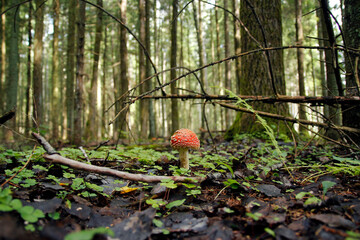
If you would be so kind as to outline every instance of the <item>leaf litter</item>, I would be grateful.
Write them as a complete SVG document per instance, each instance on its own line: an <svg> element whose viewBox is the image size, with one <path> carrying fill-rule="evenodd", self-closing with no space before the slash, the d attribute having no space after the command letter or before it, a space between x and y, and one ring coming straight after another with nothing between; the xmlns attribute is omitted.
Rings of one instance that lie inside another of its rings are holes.
<svg viewBox="0 0 360 240"><path fill-rule="evenodd" d="M0 155L0 178L3 183L18 171L16 176L3 187L0 196L0 239L186 239L360 239L360 206L359 155L333 146L310 145L303 149L298 145L296 149L291 143L279 142L282 156L277 158L273 147L265 141L244 137L231 142L220 141L216 144L217 152L209 145L204 145L200 150L190 155L190 171L177 168L178 153L165 143L136 146L104 146L95 151L90 148L85 149L92 165L103 166L124 171L153 175L167 175L206 176L206 180L200 183L178 183L168 180L157 183L136 182L87 172L47 162L42 157L43 151L40 147L32 151L22 151L4 150ZM62 148L59 153L77 161L88 162L82 152L72 148ZM33 222L26 221L26 211L35 211L43 213ZM31 153L33 158L23 171L18 172L28 160ZM12 201L18 199L22 202L19 206L12 206ZM286 159L286 166L281 160ZM27 205L32 209L24 209Z"/></svg>

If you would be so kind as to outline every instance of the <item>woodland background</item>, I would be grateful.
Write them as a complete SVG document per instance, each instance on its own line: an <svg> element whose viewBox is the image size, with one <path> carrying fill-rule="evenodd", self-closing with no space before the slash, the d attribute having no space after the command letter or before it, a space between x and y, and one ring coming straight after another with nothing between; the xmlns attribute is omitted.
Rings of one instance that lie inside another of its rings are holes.
<svg viewBox="0 0 360 240"><path fill-rule="evenodd" d="M16 116L1 127L0 141L26 140L31 131L39 131L52 142L87 143L107 139L128 138L138 140L170 136L176 129L184 127L203 134L206 130L226 132L225 136L230 139L241 133L261 131L252 114L237 113L229 108L236 108L233 97L229 99L227 89L242 96L272 97L270 103L255 101L249 102L255 110L306 120L305 125L295 125L296 133L288 122L268 120L270 125L279 135L290 137L292 132L296 137L317 134L336 140L341 138L347 142L359 143L360 116L359 97L359 86L360 2L355 0L329 1L273 0L168 1L162 0L80 1L40 0L1 0L0 43L0 115L15 108ZM350 131L333 131L329 126L349 126ZM311 103L297 96L317 96ZM267 51L263 48L277 48ZM291 98L279 98L286 95Z"/></svg>

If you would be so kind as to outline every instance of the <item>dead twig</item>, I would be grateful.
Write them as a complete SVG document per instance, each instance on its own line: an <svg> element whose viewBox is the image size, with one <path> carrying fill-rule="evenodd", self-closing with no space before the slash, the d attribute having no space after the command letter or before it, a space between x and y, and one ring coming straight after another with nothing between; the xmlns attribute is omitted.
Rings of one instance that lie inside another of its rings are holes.
<svg viewBox="0 0 360 240"><path fill-rule="evenodd" d="M87 154L86 153L86 152L82 146L79 147L79 148L83 154L88 163L90 164L90 160Z"/></svg>

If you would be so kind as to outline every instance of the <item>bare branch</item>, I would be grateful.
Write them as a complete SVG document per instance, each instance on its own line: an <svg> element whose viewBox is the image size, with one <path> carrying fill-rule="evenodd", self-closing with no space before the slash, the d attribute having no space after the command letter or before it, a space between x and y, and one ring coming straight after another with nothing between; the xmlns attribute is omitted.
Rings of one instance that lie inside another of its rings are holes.
<svg viewBox="0 0 360 240"><path fill-rule="evenodd" d="M334 104L360 104L360 96L350 96L346 97L342 96L327 96L323 97L317 96L292 96L278 95L277 97L271 96L272 97L264 96L258 96L238 95L238 97L246 101L251 102L260 101L266 103L284 102L297 103L323 104L331 105ZM192 94L183 94L185 95L175 94L177 95L171 94L173 95L160 96L162 95L146 95L141 98L146 99L164 99L168 98L189 99L195 99L216 100L222 100L235 101L238 99L224 95L214 95ZM138 98L138 96L131 96L128 98Z"/></svg>
<svg viewBox="0 0 360 240"><path fill-rule="evenodd" d="M168 176L156 176L140 174L134 174L122 171L115 170L110 168L91 165L63 157L58 154L48 155L50 154L44 154L44 158L49 161L60 164L68 166L75 169L84 170L89 172L107 175L115 176L120 178L134 181L151 182L160 182L165 179L170 179L176 182L200 182L206 179L197 177Z"/></svg>
<svg viewBox="0 0 360 240"><path fill-rule="evenodd" d="M202 177L194 177L172 176L155 176L140 174L134 174L122 171L115 170L110 168L91 165L73 160L62 156L54 150L54 148L40 135L36 133L31 133L44 148L48 153L43 155L45 159L54 163L62 164L73 168L87 171L100 174L109 175L115 176L120 178L129 180L147 182L159 182L165 179L170 179L176 182L201 182L206 179Z"/></svg>
<svg viewBox="0 0 360 240"><path fill-rule="evenodd" d="M0 117L0 125L4 124L6 122L15 116L15 108L13 109L1 116Z"/></svg>
<svg viewBox="0 0 360 240"><path fill-rule="evenodd" d="M120 114L122 112L127 110L130 106L132 104L141 99L145 96L153 93L179 80L188 76L211 66L219 64L228 61L237 59L237 58L261 52L270 51L274 51L288 49L295 49L299 48L312 49L323 49L327 50L336 49L340 51L345 51L350 53L356 56L360 56L360 52L353 50L344 48L340 46L331 47L311 46L289 45L290 46L271 47L252 50L247 52L243 52L232 56L227 57L217 61L209 63L193 70L189 71L178 77L170 80L170 81L165 83L160 86L153 89L147 92L145 92L138 96L130 102L121 110L117 114L108 124L112 124ZM123 95L128 95L134 89L132 89ZM148 78L149 80L158 74L156 74Z"/></svg>
<svg viewBox="0 0 360 240"><path fill-rule="evenodd" d="M258 115L262 116L276 119L281 120L308 125L318 126L326 128L333 128L333 129L346 131L360 134L360 129L343 126L339 126L331 124L316 122L301 119L297 119L280 115L275 114L261 111L255 111ZM245 108L238 107L230 104L226 104L221 102L214 102L216 103L223 107L238 111L249 113L253 114L253 112Z"/></svg>

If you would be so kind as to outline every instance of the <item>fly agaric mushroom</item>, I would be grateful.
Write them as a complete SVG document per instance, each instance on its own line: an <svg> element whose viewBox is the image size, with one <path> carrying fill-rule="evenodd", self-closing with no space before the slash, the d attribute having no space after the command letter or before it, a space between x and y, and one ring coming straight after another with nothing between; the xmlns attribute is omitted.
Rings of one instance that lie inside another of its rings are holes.
<svg viewBox="0 0 360 240"><path fill-rule="evenodd" d="M170 143L172 148L179 151L180 164L180 168L189 169L189 162L188 153L189 149L195 149L195 150L200 148L200 142L198 138L194 132L188 129L179 129L172 135Z"/></svg>

